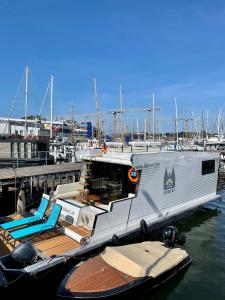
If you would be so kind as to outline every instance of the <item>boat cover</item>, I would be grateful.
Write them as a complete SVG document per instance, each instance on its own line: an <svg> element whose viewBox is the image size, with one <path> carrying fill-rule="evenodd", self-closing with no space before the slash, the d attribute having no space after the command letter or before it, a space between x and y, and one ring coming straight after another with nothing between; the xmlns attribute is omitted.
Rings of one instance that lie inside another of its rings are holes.
<svg viewBox="0 0 225 300"><path fill-rule="evenodd" d="M156 241L152 242L148 241L146 242L138 243L122 246L112 247L108 247L102 252L101 256L104 261L111 266L116 269L126 274L136 278L150 276L154 278L179 264L183 260L188 256L187 252L179 248L175 248L171 249L164 246L165 245L161 242Z"/></svg>

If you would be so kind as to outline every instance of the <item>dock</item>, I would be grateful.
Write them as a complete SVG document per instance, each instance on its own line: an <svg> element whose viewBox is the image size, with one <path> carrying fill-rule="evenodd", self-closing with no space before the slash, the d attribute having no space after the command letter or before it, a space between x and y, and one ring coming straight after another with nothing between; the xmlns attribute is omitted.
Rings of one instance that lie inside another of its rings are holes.
<svg viewBox="0 0 225 300"><path fill-rule="evenodd" d="M15 178L22 178L33 177L49 175L63 174L71 173L75 172L75 173L79 172L81 165L81 163L66 163L62 164L52 165L38 166L26 167L16 168L12 168L0 169L0 185L9 184L10 182L14 182Z"/></svg>
<svg viewBox="0 0 225 300"><path fill-rule="evenodd" d="M1 199L0 216L4 208L8 208L7 213L10 213L16 211L16 207L17 199L24 199L24 207L33 203L36 199L40 199L42 193L48 194L53 192L58 184L61 184L75 182L78 180L80 173L81 163L61 163L63 164L49 165L35 166L16 168L10 168L0 169L0 181Z"/></svg>

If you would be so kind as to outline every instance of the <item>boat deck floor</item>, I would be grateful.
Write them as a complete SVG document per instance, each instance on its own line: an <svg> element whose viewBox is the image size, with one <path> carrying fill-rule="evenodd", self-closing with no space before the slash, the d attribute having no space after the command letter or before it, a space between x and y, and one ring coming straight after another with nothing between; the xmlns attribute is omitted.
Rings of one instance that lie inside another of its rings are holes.
<svg viewBox="0 0 225 300"><path fill-rule="evenodd" d="M99 292L107 290L115 289L119 287L130 283L136 279L115 269L106 263L100 256L97 256L87 261L74 271L70 274L64 288L72 293L74 292L81 293L86 293Z"/></svg>
<svg viewBox="0 0 225 300"><path fill-rule="evenodd" d="M57 231L50 231L33 238L32 241L37 248L38 249L45 255L49 256L58 255L72 250L80 247L80 244L71 238Z"/></svg>
<svg viewBox="0 0 225 300"><path fill-rule="evenodd" d="M31 237L27 239L32 242L37 248L39 250L43 253L43 255L49 256L58 255L72 250L80 247L79 243L71 238L65 235L61 231L57 230L58 229L50 231ZM75 226L64 221L62 219L58 222L60 226L63 226L83 236L91 236L91 231L81 226ZM13 250L13 242L6 242L8 243L3 242L3 237L4 236L0 235L0 256L10 254ZM3 220L6 222L25 217L29 215L29 214L22 215L18 214L16 215L12 215ZM16 246L19 245L20 241L16 241ZM12 230L16 230L15 228Z"/></svg>

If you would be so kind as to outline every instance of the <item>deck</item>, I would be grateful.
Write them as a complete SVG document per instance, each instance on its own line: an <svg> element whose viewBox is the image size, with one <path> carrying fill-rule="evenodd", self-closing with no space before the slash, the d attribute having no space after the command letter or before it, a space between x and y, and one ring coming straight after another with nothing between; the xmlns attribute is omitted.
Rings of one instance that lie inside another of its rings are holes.
<svg viewBox="0 0 225 300"><path fill-rule="evenodd" d="M10 168L0 169L0 181L9 180L11 180L16 178L20 178L36 176L40 176L52 174L57 173L63 173L76 171L80 170L81 164L79 163L66 163L62 164L55 165L37 166L28 167L14 168L16 169Z"/></svg>
<svg viewBox="0 0 225 300"><path fill-rule="evenodd" d="M43 253L44 256L50 256L62 254L64 253L80 247L79 243L71 238L65 235L59 230L55 229L56 230L49 231L29 238L37 248L39 250ZM63 226L77 233L82 236L86 237L91 235L91 231L81 226L75 226L66 222L63 220L59 220L59 225ZM0 256L10 254L13 250L13 242L6 242L8 243L3 242L3 238L0 234ZM13 215L10 217L8 217L7 221L13 220L17 218L26 216L17 215ZM17 241L16 246L21 242Z"/></svg>

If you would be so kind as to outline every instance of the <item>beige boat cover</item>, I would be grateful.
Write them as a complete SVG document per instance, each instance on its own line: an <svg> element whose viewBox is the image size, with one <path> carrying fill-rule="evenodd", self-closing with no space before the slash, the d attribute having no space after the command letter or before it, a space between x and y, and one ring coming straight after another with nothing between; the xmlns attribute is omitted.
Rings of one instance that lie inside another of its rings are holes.
<svg viewBox="0 0 225 300"><path fill-rule="evenodd" d="M187 252L179 248L170 249L164 246L165 245L161 242L156 241L152 242L148 241L146 242L138 243L122 246L112 247L108 247L102 252L101 256L104 261L114 268L126 274L136 278L141 277L150 276L154 278L158 276L162 273L172 268L178 264L188 256Z"/></svg>

